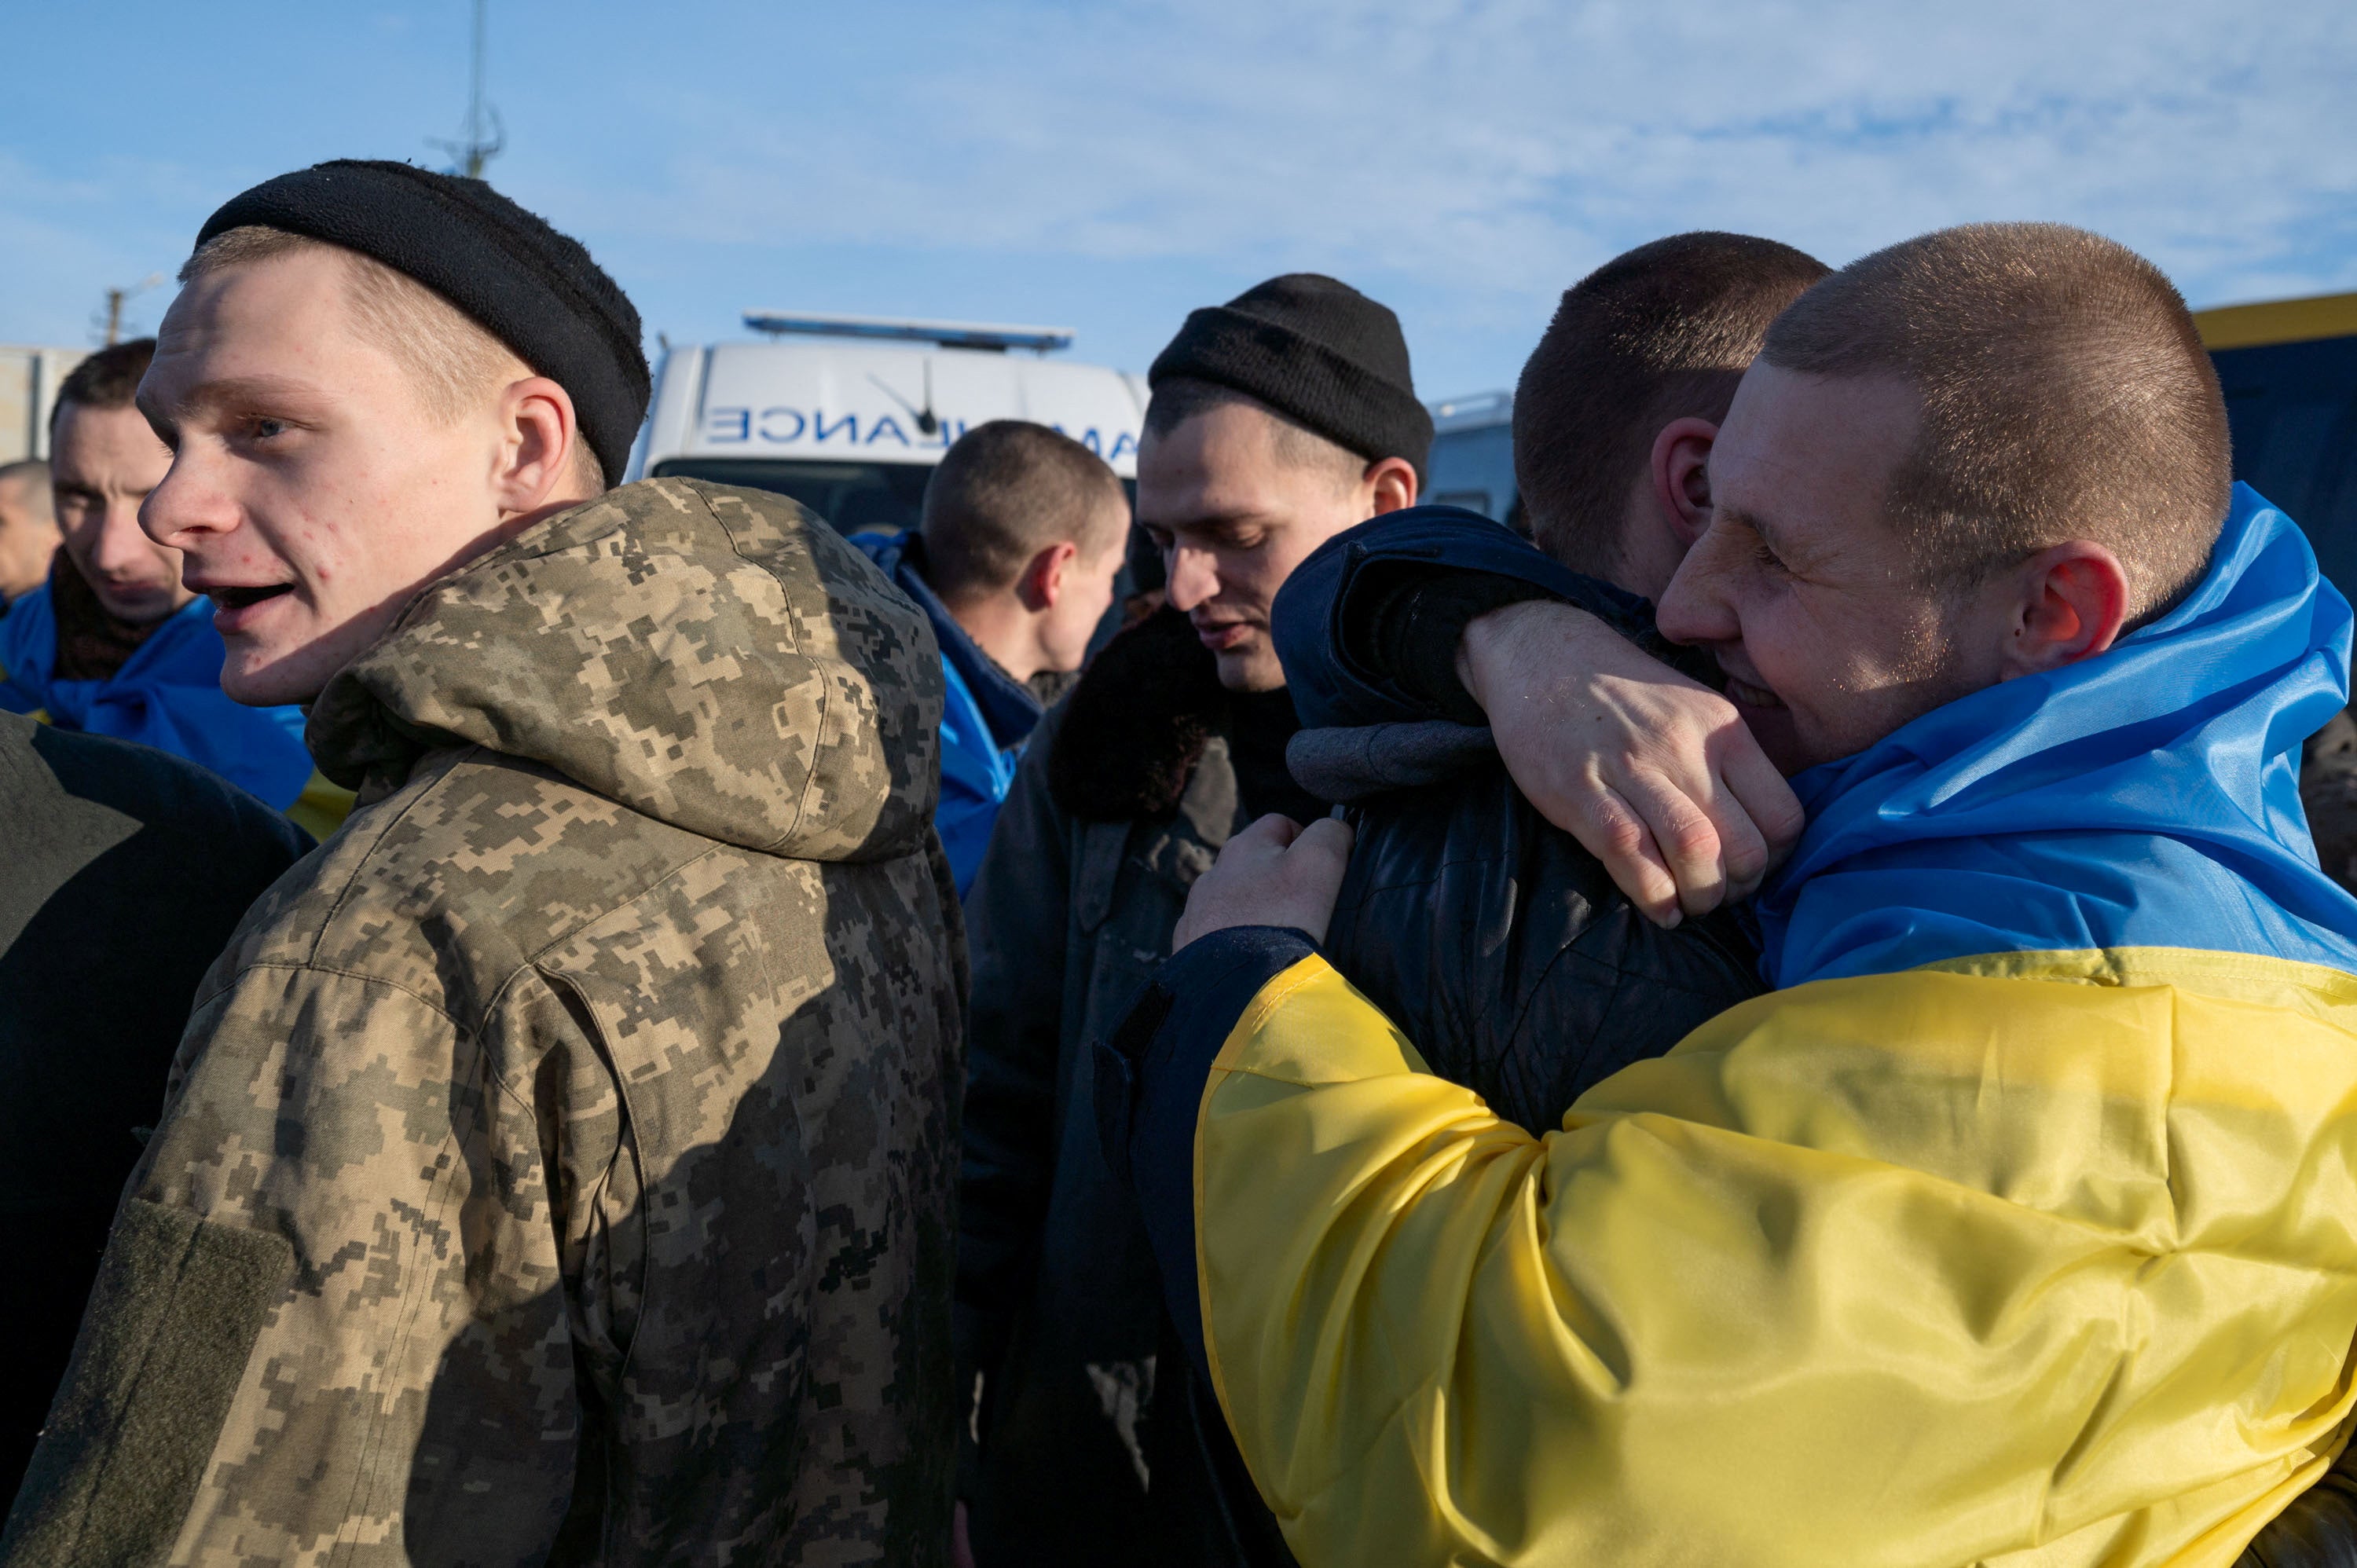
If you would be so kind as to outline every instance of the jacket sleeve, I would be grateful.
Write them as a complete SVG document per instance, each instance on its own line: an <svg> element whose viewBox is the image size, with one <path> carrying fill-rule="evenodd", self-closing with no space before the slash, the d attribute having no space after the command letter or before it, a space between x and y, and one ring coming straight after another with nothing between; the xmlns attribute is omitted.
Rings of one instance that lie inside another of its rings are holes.
<svg viewBox="0 0 2357 1568"><path fill-rule="evenodd" d="M1601 581L1573 573L1509 530L1479 514L1452 507L1422 507L1384 514L1328 541L1290 575L1273 606L1272 634L1302 724L1309 729L1446 718L1480 723L1454 678L1455 645L1468 621L1487 610L1529 597L1554 598L1588 610L1629 633L1652 627L1646 602Z"/></svg>
<svg viewBox="0 0 2357 1568"><path fill-rule="evenodd" d="M424 1561L543 1562L554 1546L572 1499L585 1413L576 1367L613 1369L622 1359L632 1303L570 1288L587 1272L630 1280L635 1178L608 1179L623 1129L596 1056L544 991L530 1005L545 1037L532 1104L495 1080L475 1035L399 986L309 968L254 965L197 1012L182 1051L180 1079L119 1213L70 1369L0 1552L7 1564L298 1559L332 1541L385 1543Z"/></svg>
<svg viewBox="0 0 2357 1568"><path fill-rule="evenodd" d="M955 1317L961 1401L970 1398L974 1374L995 1366L1006 1343L1015 1314L1032 1282L1052 1180L1069 910L1069 820L1051 795L1047 767L1064 714L1059 709L1035 730L964 905L973 972L963 1115Z"/></svg>
<svg viewBox="0 0 2357 1568"><path fill-rule="evenodd" d="M1926 982L1905 1015L1869 1004L1874 981L1835 982L1790 1026L1773 996L1736 1010L1726 1028L1609 1080L1543 1138L1499 1120L1471 1092L1426 1073L1413 1047L1299 939L1229 930L1183 950L1113 1046L1137 1075L1126 1154L1174 1300L1256 1483L1303 1563L1975 1563L2036 1545L2040 1563L2223 1563L2322 1473L2347 1437L2352 1299L2342 1247L2262 1195L2306 1189L2296 1148L2208 1220L2191 1197L2175 1232L2141 1201L2190 1176L2161 1158L2136 1197L2106 1188L2074 1214L2046 1212L2039 1186L2072 1176L2106 1111L2075 1066L2033 1083L2038 1062L2068 1062L2064 1040L2104 1039L2130 1065L2150 1058L2098 988L2040 987L2046 1021L2005 1063L1998 1106L1977 1060L1995 1036L1964 1030L1953 1075L1920 1093L1874 1052L1876 1033L1956 1015L1975 981ZM1993 1142L1973 1122L2050 1100L2050 1110ZM1824 1049L1738 1049L1778 1026ZM1992 1160L1991 1192L1938 1165ZM2245 1176L2276 1155L2237 1144ZM1874 1138L1925 1150L1919 1168Z"/></svg>

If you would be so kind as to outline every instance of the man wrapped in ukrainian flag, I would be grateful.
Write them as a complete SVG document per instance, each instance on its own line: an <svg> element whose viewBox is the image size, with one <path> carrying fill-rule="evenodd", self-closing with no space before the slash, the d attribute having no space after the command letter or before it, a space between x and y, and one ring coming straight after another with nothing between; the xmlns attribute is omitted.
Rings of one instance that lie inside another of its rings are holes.
<svg viewBox="0 0 2357 1568"><path fill-rule="evenodd" d="M1753 906L1770 993L1582 1096L1560 1128L1534 1137L1449 1081L1316 953L1349 848L1341 824L1255 823L1198 884L1172 959L1097 1065L1108 1131L1137 1185L1178 1328L1303 1563L2229 1565L2334 1462L2357 1407L2357 904L2319 871L2296 793L2299 744L2347 702L2352 617L2291 521L2231 478L2223 404L2183 303L2157 269L2106 240L2050 225L1983 225L1930 235L1865 258L1815 286L1778 320L1711 451L1711 519L1657 609L1663 635L1716 650L1736 704L1809 810L1803 838Z"/></svg>

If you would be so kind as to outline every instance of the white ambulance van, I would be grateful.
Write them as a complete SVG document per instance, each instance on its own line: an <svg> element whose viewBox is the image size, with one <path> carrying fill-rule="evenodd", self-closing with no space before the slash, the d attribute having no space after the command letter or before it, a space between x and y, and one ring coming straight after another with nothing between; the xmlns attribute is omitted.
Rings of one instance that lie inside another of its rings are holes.
<svg viewBox="0 0 2357 1568"><path fill-rule="evenodd" d="M1512 392L1496 392L1428 403L1436 425L1423 499L1428 503L1459 506L1519 527L1512 450Z"/></svg>
<svg viewBox="0 0 2357 1568"><path fill-rule="evenodd" d="M1143 377L1047 357L1073 340L1069 329L803 313L749 312L745 324L770 340L669 349L659 366L648 423L640 434L628 477L684 476L781 492L800 501L848 534L915 527L928 476L951 444L972 425L1013 417L1051 425L1099 454L1134 489L1137 445L1147 392Z"/></svg>

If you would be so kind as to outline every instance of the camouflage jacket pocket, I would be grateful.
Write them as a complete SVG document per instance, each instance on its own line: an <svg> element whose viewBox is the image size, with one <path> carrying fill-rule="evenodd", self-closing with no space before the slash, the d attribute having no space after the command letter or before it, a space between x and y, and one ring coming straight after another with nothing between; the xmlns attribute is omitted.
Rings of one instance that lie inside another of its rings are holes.
<svg viewBox="0 0 2357 1568"><path fill-rule="evenodd" d="M294 1273L293 1248L278 1234L201 1220L193 1212L133 1197L119 1211L70 1364L0 1548L0 1560L14 1568L81 1568L92 1564L141 1564L160 1561L172 1546L193 1501L265 1320Z"/></svg>

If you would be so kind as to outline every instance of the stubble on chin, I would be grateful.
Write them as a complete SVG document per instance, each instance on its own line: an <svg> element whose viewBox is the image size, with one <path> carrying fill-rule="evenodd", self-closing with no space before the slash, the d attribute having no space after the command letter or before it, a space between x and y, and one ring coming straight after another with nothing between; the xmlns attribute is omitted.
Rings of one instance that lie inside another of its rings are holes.
<svg viewBox="0 0 2357 1568"><path fill-rule="evenodd" d="M1232 692L1243 693L1277 689L1285 684L1282 670L1272 651L1264 645L1257 649L1222 651L1216 654L1219 677L1223 687Z"/></svg>

